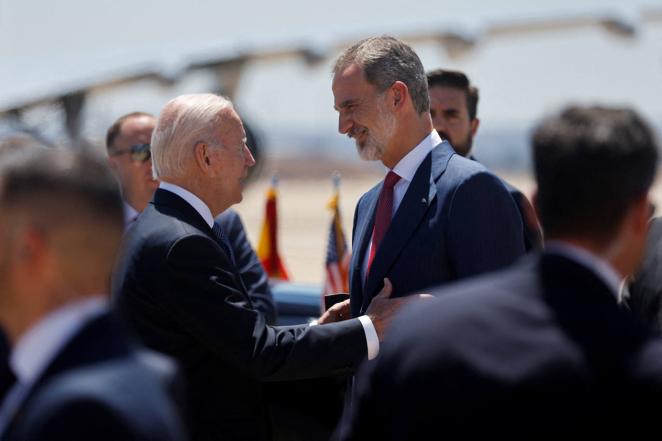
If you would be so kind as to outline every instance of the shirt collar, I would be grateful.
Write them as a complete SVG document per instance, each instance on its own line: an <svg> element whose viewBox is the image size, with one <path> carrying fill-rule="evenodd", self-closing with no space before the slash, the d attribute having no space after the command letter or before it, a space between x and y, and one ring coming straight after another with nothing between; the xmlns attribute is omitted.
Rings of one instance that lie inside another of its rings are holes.
<svg viewBox="0 0 662 441"><path fill-rule="evenodd" d="M137 216L138 216L139 212L128 203L125 201L123 201L124 211L124 220L125 226L127 226L132 222L134 221Z"/></svg>
<svg viewBox="0 0 662 441"><path fill-rule="evenodd" d="M175 184L161 181L158 188L169 191L181 197L194 208L211 228L213 228L214 222L214 218L209 208L199 197L187 190Z"/></svg>
<svg viewBox="0 0 662 441"><path fill-rule="evenodd" d="M442 142L441 138L434 129L429 135L424 138L421 142L396 164L392 171L399 175L403 180L412 181L415 174L420 165L435 146Z"/></svg>
<svg viewBox="0 0 662 441"><path fill-rule="evenodd" d="M590 252L585 249L568 243L563 241L550 241L545 243L545 251L561 255L582 265L593 271L611 290L614 295L618 300L622 278L619 274L608 261Z"/></svg>
<svg viewBox="0 0 662 441"><path fill-rule="evenodd" d="M63 306L48 314L19 338L10 357L10 364L20 383L27 384L35 381L57 354L78 330L90 319L106 311L107 307L107 298L103 295L97 295L92 297L74 301Z"/></svg>

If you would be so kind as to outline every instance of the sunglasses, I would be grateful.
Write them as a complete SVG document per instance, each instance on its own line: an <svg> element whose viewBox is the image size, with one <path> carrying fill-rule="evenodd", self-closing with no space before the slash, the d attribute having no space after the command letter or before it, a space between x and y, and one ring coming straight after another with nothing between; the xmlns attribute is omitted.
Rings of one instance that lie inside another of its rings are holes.
<svg viewBox="0 0 662 441"><path fill-rule="evenodd" d="M110 156L118 156L129 153L131 156L131 160L137 162L144 162L150 159L151 155L150 144L137 144L130 147L126 149L116 150L110 152Z"/></svg>

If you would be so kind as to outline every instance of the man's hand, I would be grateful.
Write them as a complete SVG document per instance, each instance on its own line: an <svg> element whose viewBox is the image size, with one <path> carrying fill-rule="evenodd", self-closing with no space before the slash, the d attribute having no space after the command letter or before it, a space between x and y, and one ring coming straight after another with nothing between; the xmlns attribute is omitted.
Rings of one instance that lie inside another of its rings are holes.
<svg viewBox="0 0 662 441"><path fill-rule="evenodd" d="M372 321L378 336L380 342L382 342L386 331L390 323L393 318L405 304L418 299L433 298L428 294L419 294L396 298L391 298L392 290L392 285L389 279L385 277L384 282L384 286L380 292L372 299L370 304L367 309L366 314Z"/></svg>
<svg viewBox="0 0 662 441"><path fill-rule="evenodd" d="M351 318L350 304L350 300L348 299L341 302L335 304L330 307L317 321L319 325L330 323L346 320Z"/></svg>

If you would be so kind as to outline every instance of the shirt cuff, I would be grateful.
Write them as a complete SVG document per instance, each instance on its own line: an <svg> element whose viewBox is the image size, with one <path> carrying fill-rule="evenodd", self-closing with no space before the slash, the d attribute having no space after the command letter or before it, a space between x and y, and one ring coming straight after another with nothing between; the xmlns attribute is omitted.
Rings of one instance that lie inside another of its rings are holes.
<svg viewBox="0 0 662 441"><path fill-rule="evenodd" d="M367 348L367 357L369 361L377 357L379 350L380 346L378 337L374 325L371 320L367 315L363 315L358 318L361 323L363 327L366 338Z"/></svg>

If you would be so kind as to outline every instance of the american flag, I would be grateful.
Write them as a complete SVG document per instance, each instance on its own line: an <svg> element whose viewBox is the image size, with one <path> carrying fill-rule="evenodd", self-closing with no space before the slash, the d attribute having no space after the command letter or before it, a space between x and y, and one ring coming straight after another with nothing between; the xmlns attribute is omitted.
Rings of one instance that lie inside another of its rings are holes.
<svg viewBox="0 0 662 441"><path fill-rule="evenodd" d="M345 293L349 292L348 269L351 256L343 229L339 206L339 177L335 175L334 180L335 192L327 206L333 213L332 221L330 227L327 246L326 267L326 280L323 295L338 293L342 292Z"/></svg>

